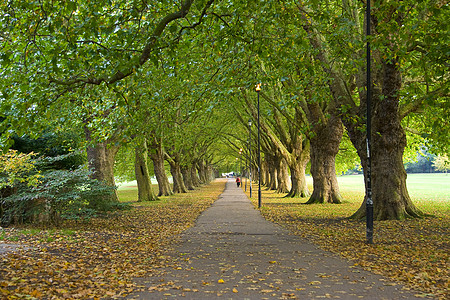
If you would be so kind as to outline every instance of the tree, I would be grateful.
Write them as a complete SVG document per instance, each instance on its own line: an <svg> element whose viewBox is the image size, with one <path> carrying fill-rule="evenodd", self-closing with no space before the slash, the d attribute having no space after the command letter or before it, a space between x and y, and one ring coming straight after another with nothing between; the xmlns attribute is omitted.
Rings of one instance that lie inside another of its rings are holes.
<svg viewBox="0 0 450 300"><path fill-rule="evenodd" d="M292 185L287 197L294 197L296 196L305 197L310 195L306 183L305 172L309 157L310 145L308 141L299 129L302 126L303 120L298 106L291 111L292 115L288 116L288 122L292 123L288 126L286 122L282 120L282 116L275 108L273 111L273 120L270 125L274 127L276 132L282 133L279 136L270 128L268 119L260 118L261 128L280 152L290 169L291 173L291 181ZM242 96L255 121L257 118L257 110L255 106L249 99L245 91L243 91ZM260 92L265 99L274 103L266 93ZM268 93L274 93L269 90Z"/></svg>
<svg viewBox="0 0 450 300"><path fill-rule="evenodd" d="M374 218L378 220L389 219L402 219L408 217L419 217L423 215L412 203L406 188L406 173L403 166L402 156L406 145L406 135L401 123L404 117L421 105L426 97L403 104L400 100L402 88L402 61L408 59L408 32L414 24L419 24L424 21L419 19L418 9L423 9L422 4L418 5L414 2L395 1L378 5L370 21L374 30L371 40L375 45L373 52L375 64L373 80L374 91L372 105L372 130L373 144L372 163L374 206ZM367 158L364 128L366 98L365 83L365 71L361 60L364 40L357 2L344 1L340 15L334 17L336 10L332 12L312 3L304 4L299 2L297 5L303 28L307 32L310 43L315 50L315 56L330 77L329 86L335 100L339 105L342 120L357 151L367 175ZM333 23L349 27L346 31L343 26L337 34L320 31L326 27L319 22L320 18L329 20ZM362 218L365 214L365 203L353 217ZM432 93L440 94L446 89L437 85ZM348 48L342 48L343 40L347 41ZM332 64L332 60L337 59L341 64ZM358 45L360 50L352 49ZM353 23L344 23L350 19ZM434 15L428 15L431 20ZM434 7L440 4L434 3Z"/></svg>
<svg viewBox="0 0 450 300"><path fill-rule="evenodd" d="M311 174L313 178L313 193L305 204L320 203L341 203L342 199L339 190L336 174L336 159L343 134L343 126L338 114L336 103L324 89L323 83L324 79L320 73L320 70L315 70L313 63L306 58L304 65L310 65L297 70L297 75L295 80L291 79L289 86L296 84L294 90L299 91L293 93L296 98L294 103L300 107L304 118L305 125L307 129L303 131L310 142L310 152Z"/></svg>
<svg viewBox="0 0 450 300"><path fill-rule="evenodd" d="M6 80L2 80L3 101L2 106L8 110L12 107L17 108L15 114L9 113L4 123L11 122L18 125L26 124L30 114L48 114L52 112L46 108L57 106L67 106L73 99L71 93L77 89L83 89L88 85L98 85L102 90L120 88L119 82L135 75L135 79L144 75L140 72L150 59L157 65L160 50L175 44L180 40L183 34L199 25L213 1L193 6L194 0L183 1L179 7L176 1L169 3L165 1L147 3L139 1L115 1L103 0L86 3L70 1L55 4L51 1L43 1L39 3L10 0L1 4L2 11L5 11L0 20L1 31L7 33L1 39L6 41L3 48L2 65ZM104 128L93 128L94 122L85 117L85 134L90 144L87 151L91 167L97 168L94 176L113 184L113 167L114 157L117 151L117 142L112 139L95 140L93 137ZM198 12L196 23L192 23L186 18L191 9ZM83 102L88 106L94 107L98 97L93 97L93 103ZM118 106L122 102L119 96ZM107 111L108 107L101 108Z"/></svg>

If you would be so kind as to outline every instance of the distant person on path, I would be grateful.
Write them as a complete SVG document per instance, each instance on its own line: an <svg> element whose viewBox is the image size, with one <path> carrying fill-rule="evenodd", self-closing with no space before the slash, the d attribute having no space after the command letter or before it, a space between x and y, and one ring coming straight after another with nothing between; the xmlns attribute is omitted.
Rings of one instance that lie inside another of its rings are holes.
<svg viewBox="0 0 450 300"><path fill-rule="evenodd" d="M236 179L237 187L240 187L241 181L241 180L238 176Z"/></svg>

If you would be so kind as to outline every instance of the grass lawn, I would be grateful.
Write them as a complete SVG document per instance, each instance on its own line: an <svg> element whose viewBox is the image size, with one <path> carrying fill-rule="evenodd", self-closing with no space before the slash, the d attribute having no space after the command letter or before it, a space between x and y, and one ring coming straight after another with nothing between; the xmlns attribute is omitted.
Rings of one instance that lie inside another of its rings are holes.
<svg viewBox="0 0 450 300"><path fill-rule="evenodd" d="M345 201L341 204L323 204L303 205L307 198L283 198L281 194L277 194L272 191L263 190L261 212L265 218L279 224L294 233L312 241L324 249L334 252L347 259L354 260L354 264L391 278L417 291L419 295L439 299L450 299L450 274L449 269L450 255L450 176L443 174L408 174L407 184L410 196L416 206L426 213L434 215L421 219L409 219L402 221L379 221L374 224L374 245L365 244L365 222L355 221L347 219L360 207L364 196L364 185L362 175L340 176L338 179L342 196ZM311 191L312 187L312 178L308 177ZM257 197L253 196L252 201L256 205Z"/></svg>
<svg viewBox="0 0 450 300"><path fill-rule="evenodd" d="M407 181L408 190L413 201L417 200L450 201L450 175L446 174L408 174ZM340 187L343 191L348 191L364 193L364 180L362 175L348 175L346 176L339 176L338 180ZM309 176L309 181L312 187L312 178Z"/></svg>
<svg viewBox="0 0 450 300"><path fill-rule="evenodd" d="M439 214L443 213L450 214L450 175L437 173L431 174L428 173L424 174L408 174L407 181L408 191L411 198L415 205L425 212L431 214ZM364 180L362 175L349 175L347 176L339 176L338 179L339 185L345 199L354 199L358 197L362 200L364 196ZM310 189L312 189L312 178L310 178Z"/></svg>

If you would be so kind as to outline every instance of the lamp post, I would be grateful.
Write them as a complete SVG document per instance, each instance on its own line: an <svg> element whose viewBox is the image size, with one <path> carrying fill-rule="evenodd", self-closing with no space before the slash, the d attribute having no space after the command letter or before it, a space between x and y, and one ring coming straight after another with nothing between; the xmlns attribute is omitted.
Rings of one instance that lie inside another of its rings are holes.
<svg viewBox="0 0 450 300"><path fill-rule="evenodd" d="M370 1L366 1L367 5L366 10L366 31L367 41L366 50L367 52L366 57L367 61L366 78L367 83L366 108L366 132L367 154L367 184L366 207L366 242L369 244L373 244L373 202L372 198L371 175L371 100L372 96L371 77L371 66L370 43L368 38L371 34L370 29L371 16L370 9Z"/></svg>
<svg viewBox="0 0 450 300"><path fill-rule="evenodd" d="M242 156L243 148L240 148L239 155L239 171L238 173L240 176L242 180L242 173L243 175L242 168Z"/></svg>
<svg viewBox="0 0 450 300"><path fill-rule="evenodd" d="M249 134L248 144L249 156L249 183L250 199L252 196L252 177L251 166L252 162L251 157L251 128L252 122L250 118L248 122Z"/></svg>
<svg viewBox="0 0 450 300"><path fill-rule="evenodd" d="M245 156L246 160L245 161L245 165L244 170L247 170L247 173L245 175L246 178L245 183L245 192L247 192L247 188L248 176L248 156ZM247 138L247 149L248 147L248 142L249 142Z"/></svg>
<svg viewBox="0 0 450 300"><path fill-rule="evenodd" d="M258 131L258 177L259 175L258 182L258 208L261 208L261 164L260 145L260 95L261 85L262 84L258 83L255 89L257 93L257 109L258 115L257 113Z"/></svg>

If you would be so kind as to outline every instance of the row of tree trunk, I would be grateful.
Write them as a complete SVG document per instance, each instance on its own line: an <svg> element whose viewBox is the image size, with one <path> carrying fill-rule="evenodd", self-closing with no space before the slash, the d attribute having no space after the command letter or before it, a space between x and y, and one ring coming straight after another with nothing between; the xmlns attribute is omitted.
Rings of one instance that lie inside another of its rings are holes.
<svg viewBox="0 0 450 300"><path fill-rule="evenodd" d="M358 153L364 170L364 176L367 184L367 167L365 133L352 123L341 119L335 108L329 110L329 117L325 119L319 119L320 110L312 104L308 104L308 115L310 123L315 125L310 130L315 133L308 137L297 132L282 131L287 127L276 127L277 111L271 112L275 119L270 126L268 121L261 119L261 130L264 134L262 137L261 148L263 159L261 167L261 184L280 193L287 193L285 197L309 197L306 204L319 203L341 203L342 199L337 180L335 166L335 159L338 152L345 124L350 138ZM372 186L375 202L375 220L402 219L406 217L419 217L423 216L422 212L416 208L409 197L406 185L406 174L403 164L402 156L406 143L405 133L396 117L398 110L398 101L385 97L385 105L377 107L373 126L378 128L378 132L383 134L373 135L372 180ZM308 161L311 165L311 173L313 180L313 191L311 195L306 185L305 171ZM352 217L358 219L365 217L365 201L358 211ZM243 95L251 114L256 115L256 110L252 103ZM254 159L252 170L253 177L258 179L258 168ZM291 175L289 191L288 167ZM291 129L296 127L294 122L289 125ZM396 82L393 78L389 82Z"/></svg>
<svg viewBox="0 0 450 300"><path fill-rule="evenodd" d="M135 148L135 176L137 181L138 191L138 201L150 201L155 200L160 196L166 196L176 193L185 193L189 190L194 189L202 184L206 184L212 181L215 177L213 167L202 159L194 160L189 164L182 164L179 154L170 154L164 151L162 144L155 139L150 144L144 139L139 146ZM92 132L85 126L85 136L88 142L87 153L89 167L93 172L93 177L98 180L106 183L111 186L115 186L114 171L114 165L115 157L119 149L112 139L101 142L94 142L92 136ZM150 158L153 163L154 172L158 185L159 191L157 195L153 192L148 160ZM171 173L173 180L173 186L171 186L165 168L165 160L169 163ZM111 201L118 202L118 196L115 192L112 196Z"/></svg>

